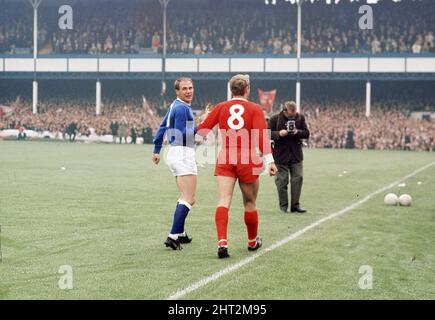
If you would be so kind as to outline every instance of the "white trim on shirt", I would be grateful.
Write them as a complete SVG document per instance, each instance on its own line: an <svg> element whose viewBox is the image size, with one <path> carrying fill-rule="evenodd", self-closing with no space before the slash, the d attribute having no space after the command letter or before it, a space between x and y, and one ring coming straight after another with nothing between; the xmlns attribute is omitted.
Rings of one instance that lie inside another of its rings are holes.
<svg viewBox="0 0 435 320"><path fill-rule="evenodd" d="M176 100L177 100L186 105L190 107L191 107L191 105L181 99L177 97Z"/></svg>
<svg viewBox="0 0 435 320"><path fill-rule="evenodd" d="M240 100L248 102L248 100L243 98L232 98L231 101L236 100Z"/></svg>

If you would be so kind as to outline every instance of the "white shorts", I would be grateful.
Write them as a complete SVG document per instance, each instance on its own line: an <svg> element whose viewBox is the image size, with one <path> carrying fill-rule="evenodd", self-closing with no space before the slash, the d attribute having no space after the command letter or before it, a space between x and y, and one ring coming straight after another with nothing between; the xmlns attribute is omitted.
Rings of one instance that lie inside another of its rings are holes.
<svg viewBox="0 0 435 320"><path fill-rule="evenodd" d="M195 149L183 146L170 146L165 159L167 164L171 170L174 176L197 175L197 168L195 156Z"/></svg>

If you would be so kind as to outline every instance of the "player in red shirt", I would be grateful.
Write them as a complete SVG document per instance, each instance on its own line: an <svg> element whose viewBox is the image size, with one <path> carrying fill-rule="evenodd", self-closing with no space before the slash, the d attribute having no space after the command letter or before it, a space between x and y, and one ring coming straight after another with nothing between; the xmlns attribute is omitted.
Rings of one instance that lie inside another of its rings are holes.
<svg viewBox="0 0 435 320"><path fill-rule="evenodd" d="M218 258L228 258L228 239L227 235L228 215L232 199L235 184L238 179L242 193L245 212L244 217L248 235L248 250L254 251L261 247L263 241L258 235L258 212L256 206L256 200L259 188L259 176L263 169L263 161L258 154L257 146L263 155L269 167L268 171L271 176L275 175L277 171L272 154L266 121L261 106L248 101L250 90L249 75L236 75L230 81L231 92L234 98L229 101L220 103L209 113L204 121L198 128L198 134L204 136L214 127L218 124L222 140L222 148L219 153L215 169L215 176L217 176L219 200L215 216L218 238Z"/></svg>

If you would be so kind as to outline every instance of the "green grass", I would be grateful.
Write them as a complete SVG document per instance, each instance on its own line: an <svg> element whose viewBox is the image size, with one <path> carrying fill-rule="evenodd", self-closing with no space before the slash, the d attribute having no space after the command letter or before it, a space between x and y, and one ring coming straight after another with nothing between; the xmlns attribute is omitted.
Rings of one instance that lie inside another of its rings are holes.
<svg viewBox="0 0 435 320"><path fill-rule="evenodd" d="M189 215L186 229L195 239L180 252L169 251L163 245L171 223L173 210L178 196L174 180L165 164L154 166L150 160L151 146L88 145L84 144L0 141L0 222L2 226L1 239L3 260L0 264L0 299L165 299L177 290L187 286L251 255L246 249L246 236L240 194L237 190L230 214L229 238L231 258L223 261L217 259L214 223L214 207L216 203L216 186L211 165L199 169L197 203ZM185 296L191 299L435 299L435 165L407 181L401 192L396 186L390 191L411 193L414 200L412 207L388 207L383 205L383 193L355 209L338 218L325 223L283 246L258 258L253 262ZM272 178L262 176L258 204L260 215L260 231L266 247L317 220L348 205L435 160L434 153L388 152L336 150L305 150L305 172L302 205L310 211L302 216L282 215L278 210L276 189ZM357 286L361 275L357 272L362 264L373 267L373 290L362 290ZM73 290L60 290L58 270L63 264L73 267Z"/></svg>

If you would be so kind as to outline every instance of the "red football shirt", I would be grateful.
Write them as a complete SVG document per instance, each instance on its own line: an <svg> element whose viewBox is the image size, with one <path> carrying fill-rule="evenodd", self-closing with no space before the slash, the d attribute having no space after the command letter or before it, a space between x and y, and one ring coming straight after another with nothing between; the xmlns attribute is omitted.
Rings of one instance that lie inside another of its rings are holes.
<svg viewBox="0 0 435 320"><path fill-rule="evenodd" d="M218 125L222 140L222 149L218 159L218 163L224 161L231 164L245 164L262 162L258 156L257 147L263 155L270 155L268 158L271 159L271 148L267 125L263 111L261 106L241 98L235 98L229 101L223 102L217 105L198 128L198 134L203 135L207 134L206 129L211 130L214 126Z"/></svg>

